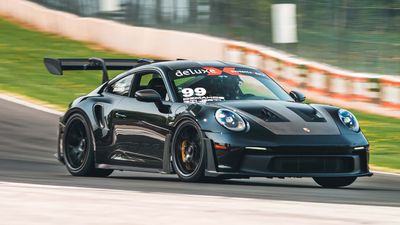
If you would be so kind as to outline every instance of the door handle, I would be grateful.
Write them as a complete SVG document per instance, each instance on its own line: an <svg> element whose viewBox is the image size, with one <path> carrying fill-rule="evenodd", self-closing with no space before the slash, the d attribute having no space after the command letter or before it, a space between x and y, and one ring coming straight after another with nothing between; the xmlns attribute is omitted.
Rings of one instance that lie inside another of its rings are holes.
<svg viewBox="0 0 400 225"><path fill-rule="evenodd" d="M115 116L118 118L125 119L127 116L123 114L119 113L115 113Z"/></svg>

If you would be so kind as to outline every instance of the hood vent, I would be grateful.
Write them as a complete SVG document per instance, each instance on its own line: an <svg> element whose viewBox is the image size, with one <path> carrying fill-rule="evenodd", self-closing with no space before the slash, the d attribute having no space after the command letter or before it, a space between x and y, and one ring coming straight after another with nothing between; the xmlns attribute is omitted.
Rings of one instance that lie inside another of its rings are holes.
<svg viewBox="0 0 400 225"><path fill-rule="evenodd" d="M275 112L272 111L272 110L265 108L254 108L250 109L243 110L246 111L246 112L251 114L254 116L263 120L263 121L270 122L289 122L289 120Z"/></svg>
<svg viewBox="0 0 400 225"><path fill-rule="evenodd" d="M307 122L326 122L326 120L322 115L321 113L320 113L315 109L311 107L300 107L302 108L286 107L295 113Z"/></svg>

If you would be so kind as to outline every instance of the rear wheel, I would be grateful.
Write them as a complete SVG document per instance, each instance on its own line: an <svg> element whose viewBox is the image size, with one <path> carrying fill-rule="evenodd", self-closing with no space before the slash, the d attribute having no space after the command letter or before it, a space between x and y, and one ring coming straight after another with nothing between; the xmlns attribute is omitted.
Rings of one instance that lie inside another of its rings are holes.
<svg viewBox="0 0 400 225"><path fill-rule="evenodd" d="M95 169L93 139L92 132L84 117L79 114L74 114L67 121L65 130L63 143L64 145L64 160L67 168L70 173L75 176L89 176L104 177L110 175L114 170L102 169Z"/></svg>
<svg viewBox="0 0 400 225"><path fill-rule="evenodd" d="M198 125L194 122L190 120L187 120L178 125L174 136L172 140L172 150L173 166L175 171L179 177L183 181L194 182L204 180L205 162L205 153L204 146L202 142L203 135Z"/></svg>
<svg viewBox="0 0 400 225"><path fill-rule="evenodd" d="M352 184L357 178L358 177L315 177L313 178L316 183L325 188L336 188L348 186Z"/></svg>

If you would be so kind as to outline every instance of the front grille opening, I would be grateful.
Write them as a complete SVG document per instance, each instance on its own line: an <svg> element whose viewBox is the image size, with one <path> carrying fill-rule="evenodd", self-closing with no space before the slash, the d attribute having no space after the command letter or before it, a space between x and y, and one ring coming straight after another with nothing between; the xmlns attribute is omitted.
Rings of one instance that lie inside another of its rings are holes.
<svg viewBox="0 0 400 225"><path fill-rule="evenodd" d="M351 157L277 157L272 159L268 169L272 172L287 173L343 173L350 172L354 170L354 159Z"/></svg>

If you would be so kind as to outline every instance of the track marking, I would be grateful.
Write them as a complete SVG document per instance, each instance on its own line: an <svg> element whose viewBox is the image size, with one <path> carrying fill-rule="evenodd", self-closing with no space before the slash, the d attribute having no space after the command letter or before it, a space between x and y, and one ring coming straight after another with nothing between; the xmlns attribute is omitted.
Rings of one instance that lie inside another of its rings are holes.
<svg viewBox="0 0 400 225"><path fill-rule="evenodd" d="M63 113L59 111L51 109L47 107L41 105L35 104L31 102L19 99L15 97L1 93L0 94L0 99L1 99L18 104L26 107L51 114L60 116L64 114Z"/></svg>
<svg viewBox="0 0 400 225"><path fill-rule="evenodd" d="M390 172L376 171L373 170L372 172L374 173L387 175L400 176L400 174Z"/></svg>
<svg viewBox="0 0 400 225"><path fill-rule="evenodd" d="M400 212L400 207L307 202L244 198L213 196L131 191L94 188L69 187L8 182L0 182L0 210L2 214L2 221L10 221L16 225L34 224L47 225L53 224L57 221L67 221L73 216L75 225L86 224L125 224L129 223L146 225L155 224L187 224L188 220L193 225L200 225L205 224L212 225L229 224L234 225L249 224L253 225L276 224L318 225L337 224L398 224Z"/></svg>

